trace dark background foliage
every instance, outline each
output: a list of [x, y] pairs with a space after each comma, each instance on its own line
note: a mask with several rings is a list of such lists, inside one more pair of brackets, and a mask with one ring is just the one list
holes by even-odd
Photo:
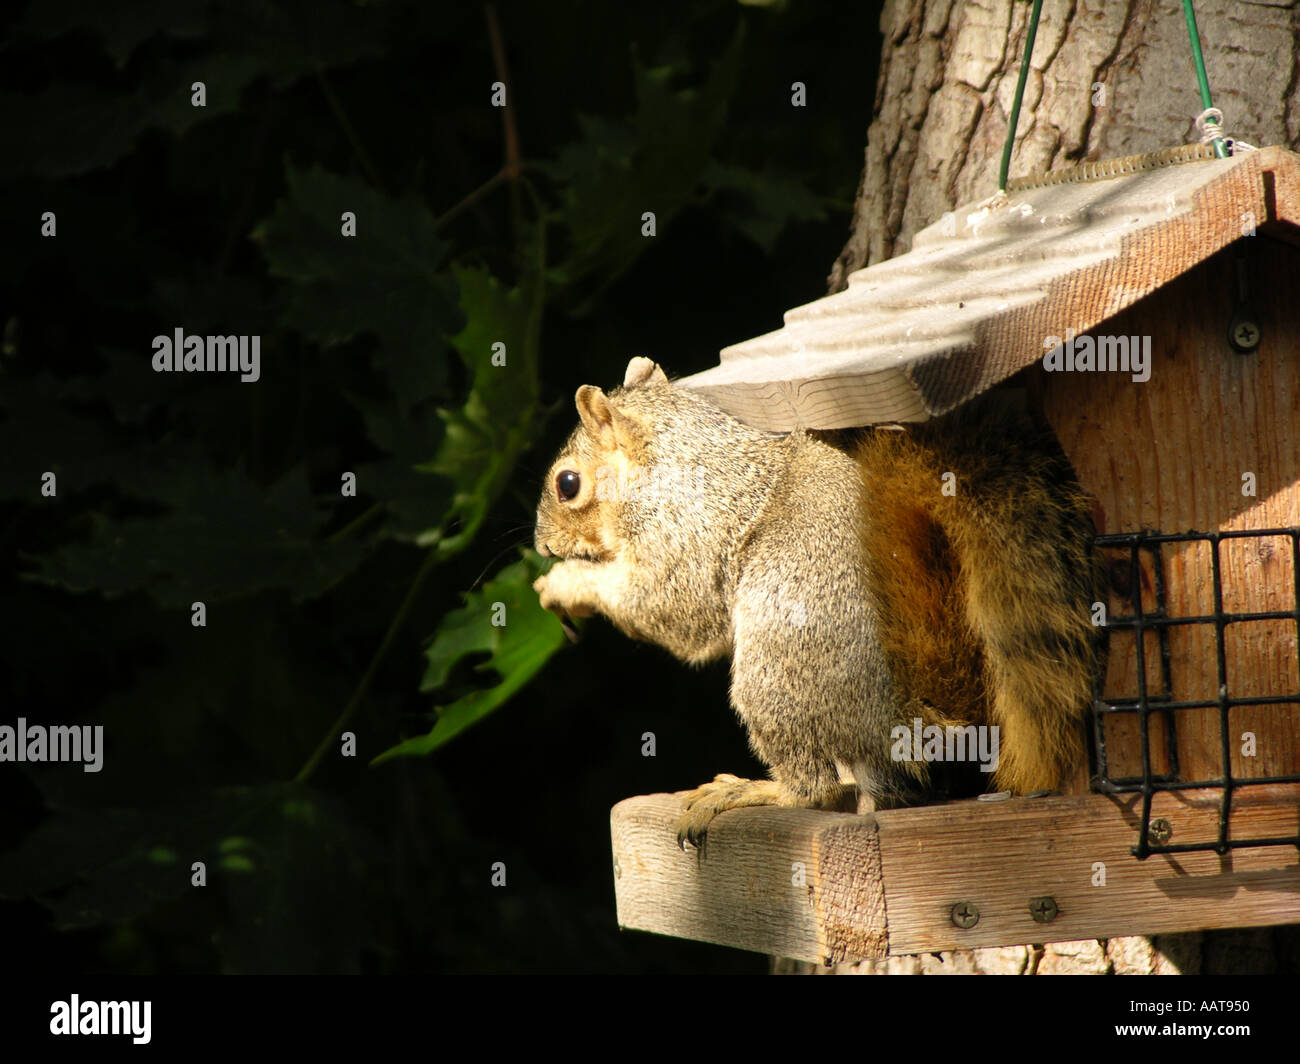
[[[532, 596], [531, 521], [541, 474], [570, 425], [577, 384], [618, 384], [628, 357], [649, 354], [677, 376], [715, 364], [719, 347], [779, 326], [782, 310], [817, 297], [845, 235], [874, 93], [879, 15], [869, 4], [742, 5], [726, 0], [630, 5], [572, 1], [496, 4], [522, 166], [520, 181], [504, 181], [503, 112], [489, 105], [498, 70], [485, 6], [396, 0], [45, 1], [5, 15], [0, 81], [0, 515], [3, 723], [104, 724], [105, 768], [1, 763], [0, 922], [16, 969], [73, 972], [762, 971], [756, 956], [616, 930], [609, 863], [608, 808], [626, 795], [690, 787], [722, 770], [758, 774], [726, 701], [726, 665], [694, 672], [594, 621], [574, 648]], [[261, 380], [151, 371], [153, 336], [186, 333], [261, 335]], [[335, 728], [344, 715], [359, 756], [342, 758]], [[357, 237], [339, 235], [343, 210], [357, 213]], [[40, 236], [41, 212], [56, 212], [57, 237]], [[207, 864], [208, 886], [190, 886], [191, 862]], [[491, 603], [507, 603], [507, 626], [489, 625]], [[207, 604], [207, 627], [191, 626], [192, 602]], [[794, 81], [807, 84], [807, 107], [790, 106]], [[506, 863], [507, 887], [489, 885], [494, 861]], [[57, 497], [39, 494], [44, 472], [57, 473]], [[640, 235], [645, 210], [657, 212], [657, 236]], [[357, 473], [357, 498], [339, 492], [344, 472]], [[658, 756], [642, 757], [642, 733], [655, 732]], [[207, 107], [190, 105], [194, 81], [205, 82]], [[496, 341], [507, 344], [507, 366], [489, 363]]]

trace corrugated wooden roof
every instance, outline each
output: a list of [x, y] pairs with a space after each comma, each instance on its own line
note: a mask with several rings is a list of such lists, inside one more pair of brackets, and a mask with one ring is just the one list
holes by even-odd
[[[720, 366], [676, 382], [701, 392], [729, 412], [756, 427], [785, 432], [798, 426], [823, 429], [927, 419], [945, 413], [1043, 356], [1045, 337], [1086, 332], [1242, 236], [1250, 217], [1293, 238], [1300, 229], [1300, 155], [1275, 146], [1222, 160], [1202, 159], [1097, 180], [1098, 163], [1071, 175], [1047, 174], [1041, 187], [1016, 182], [1007, 196], [953, 211], [955, 217], [921, 230], [908, 253], [851, 274], [847, 290], [786, 312], [783, 328], [722, 350]], [[1150, 163], [1150, 156], [1105, 163], [1110, 171]]]

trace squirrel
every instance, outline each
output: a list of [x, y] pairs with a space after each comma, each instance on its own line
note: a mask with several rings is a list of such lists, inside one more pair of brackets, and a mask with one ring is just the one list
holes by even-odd
[[[630, 637], [659, 645], [690, 664], [731, 656], [731, 701], [771, 779], [751, 781], [724, 774], [685, 795], [677, 842], [701, 845], [714, 815], [746, 805], [841, 808], [856, 784], [865, 808], [891, 808], [991, 789], [1019, 794], [1056, 789], [1084, 756], [1083, 723], [1101, 648], [1090, 611], [1099, 582], [1090, 504], [1050, 429], [991, 396], [928, 423], [842, 432], [767, 433], [744, 424], [698, 394], [672, 385], [656, 362], [634, 357], [618, 390], [579, 387], [575, 400], [580, 421], [547, 474], [537, 512], [535, 548], [559, 561], [533, 584], [542, 605], [562, 618], [601, 614]], [[917, 720], [927, 727], [997, 726], [997, 768], [917, 758], [910, 736]]]

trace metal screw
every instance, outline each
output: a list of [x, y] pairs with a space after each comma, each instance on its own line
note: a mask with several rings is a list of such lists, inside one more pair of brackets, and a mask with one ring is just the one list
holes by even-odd
[[980, 918], [979, 910], [974, 904], [968, 901], [963, 901], [956, 904], [952, 907], [950, 916], [952, 923], [959, 928], [968, 929], [976, 925]]
[[1254, 351], [1260, 343], [1262, 332], [1258, 324], [1250, 318], [1240, 318], [1233, 321], [1229, 332], [1230, 343], [1238, 352], [1247, 353]]
[[1043, 896], [1030, 900], [1029, 910], [1034, 920], [1040, 923], [1049, 923], [1058, 915], [1059, 909], [1054, 899], [1050, 896]]
[[1172, 837], [1172, 826], [1166, 818], [1158, 818], [1150, 822], [1147, 835], [1148, 843], [1154, 845], [1162, 845]]

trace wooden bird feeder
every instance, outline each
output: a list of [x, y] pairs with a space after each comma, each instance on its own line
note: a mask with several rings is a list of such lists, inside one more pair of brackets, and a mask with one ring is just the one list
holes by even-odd
[[713, 821], [704, 852], [677, 849], [678, 800], [669, 794], [630, 798], [612, 810], [615, 883], [620, 925], [822, 963], [960, 948], [1300, 923], [1300, 158], [1276, 146], [1220, 160], [1201, 147], [1096, 164], [1012, 183], [1004, 196], [956, 211], [918, 234], [909, 253], [854, 273], [846, 290], [786, 313], [784, 328], [723, 350], [720, 366], [680, 381], [757, 428], [786, 431], [918, 421], [941, 415], [1014, 376], [1052, 426], [1096, 506], [1100, 549], [1108, 560], [1107, 661], [1089, 722], [1091, 759], [1061, 795], [958, 802], [864, 815], [771, 808], [732, 810]]

